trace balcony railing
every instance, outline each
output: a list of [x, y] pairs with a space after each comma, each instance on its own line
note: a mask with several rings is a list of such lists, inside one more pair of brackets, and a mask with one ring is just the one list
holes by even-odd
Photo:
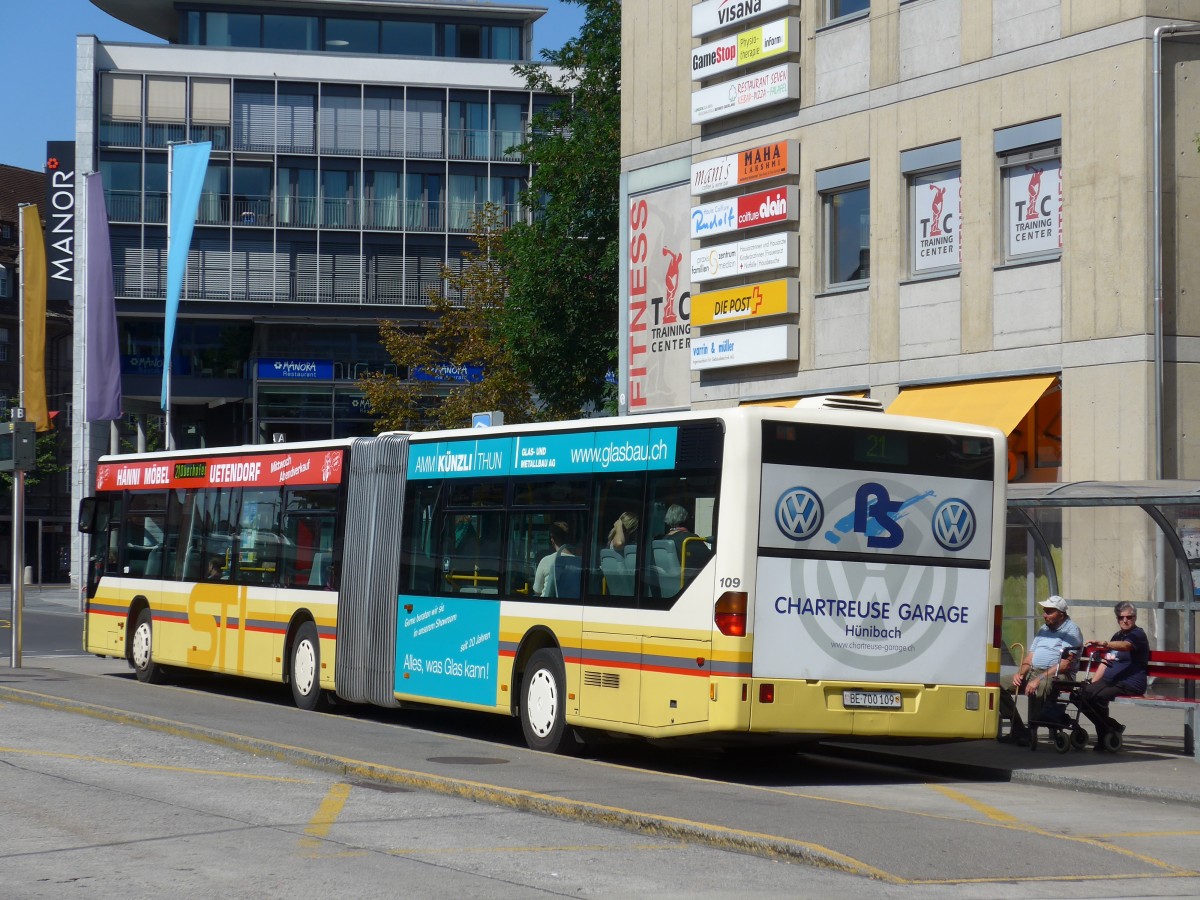
[[105, 201], [108, 218], [110, 222], [141, 222], [141, 191], [105, 190]]
[[405, 211], [404, 220], [404, 229], [411, 231], [443, 231], [444, 219], [444, 204], [440, 201], [406, 201], [404, 207]]
[[487, 161], [489, 154], [489, 132], [485, 129], [450, 129], [448, 135], [448, 155], [450, 159]]
[[[485, 206], [484, 202], [466, 201], [449, 201], [449, 231], [456, 232], [470, 232], [473, 228], [475, 219]], [[503, 226], [510, 227], [515, 223], [524, 219], [521, 204], [511, 204], [493, 204], [498, 208]]]
[[355, 198], [333, 198], [325, 197], [322, 204], [322, 227], [340, 229], [353, 229], [359, 226], [359, 201]]
[[518, 130], [498, 130], [493, 132], [492, 159], [498, 161], [522, 162], [524, 158], [523, 154], [518, 151], [510, 149], [521, 145], [525, 139], [525, 132]]
[[367, 229], [379, 230], [398, 231], [402, 229], [402, 221], [403, 203], [398, 197], [387, 199], [372, 199], [362, 201], [363, 209], [363, 227]]
[[261, 196], [257, 197], [243, 197], [235, 198], [233, 202], [234, 225], [266, 227], [272, 225], [272, 205], [270, 196]]
[[145, 139], [147, 147], [162, 148], [167, 147], [169, 142], [180, 142], [186, 140], [186, 125], [182, 123], [169, 123], [147, 122], [146, 127]]
[[99, 126], [99, 146], [118, 147], [141, 147], [141, 122], [129, 121], [106, 120], [102, 119]]
[[198, 124], [194, 123], [191, 126], [191, 137], [194, 142], [211, 142], [213, 151], [227, 151], [230, 146], [230, 126], [226, 125]]
[[276, 203], [276, 212], [277, 224], [281, 227], [312, 228], [317, 227], [317, 198], [304, 196], [286, 196], [278, 199]]

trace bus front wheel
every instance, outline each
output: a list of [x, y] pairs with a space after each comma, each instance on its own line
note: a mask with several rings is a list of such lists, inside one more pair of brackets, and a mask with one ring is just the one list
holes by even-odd
[[311, 622], [305, 622], [298, 629], [292, 648], [290, 674], [290, 684], [295, 705], [302, 710], [315, 711], [322, 707], [322, 692], [320, 688], [320, 651], [319, 638], [315, 625]]
[[565, 670], [561, 655], [552, 649], [540, 649], [533, 654], [526, 667], [523, 681], [520, 708], [521, 725], [527, 745], [532, 749], [545, 752], [567, 754], [575, 751], [577, 743], [573, 731], [565, 722]]
[[130, 643], [130, 662], [139, 681], [152, 684], [163, 683], [166, 679], [165, 668], [154, 662], [152, 651], [152, 614], [149, 606], [139, 612]]

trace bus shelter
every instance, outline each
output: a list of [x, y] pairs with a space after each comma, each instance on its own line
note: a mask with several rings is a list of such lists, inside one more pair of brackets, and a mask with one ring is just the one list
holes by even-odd
[[[1086, 639], [1105, 639], [1115, 628], [1108, 611], [1118, 601], [1127, 601], [1148, 614], [1139, 616], [1154, 649], [1195, 653], [1197, 618], [1200, 608], [1200, 481], [1166, 480], [1117, 482], [1029, 483], [1008, 486], [1004, 611], [1004, 641], [1006, 648], [1032, 636], [1035, 601], [1053, 593], [1066, 597]], [[1185, 706], [1184, 753], [1195, 753], [1196, 709]], [[1182, 698], [1195, 700], [1195, 682], [1187, 681], [1180, 688]]]
[[[1074, 607], [1109, 607], [1117, 601], [1127, 601], [1150, 613], [1146, 623], [1154, 647], [1196, 653], [1197, 614], [1200, 610], [1200, 480], [1028, 483], [1008, 486], [1007, 579], [1013, 579], [1023, 562], [1025, 593], [1034, 600], [1034, 581], [1044, 578], [1048, 594], [1063, 594]], [[1105, 638], [1113, 629], [1111, 617], [1097, 614], [1095, 623]], [[1011, 612], [1011, 588], [1006, 599], [1006, 617]]]

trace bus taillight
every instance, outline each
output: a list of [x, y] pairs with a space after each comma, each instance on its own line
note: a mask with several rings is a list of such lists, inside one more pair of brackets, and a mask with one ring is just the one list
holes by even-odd
[[993, 647], [1000, 648], [1002, 645], [1002, 629], [1003, 609], [1002, 605], [998, 605], [993, 608]]
[[720, 596], [715, 605], [714, 621], [718, 630], [725, 636], [746, 637], [746, 620], [747, 598], [746, 592], [737, 592], [727, 591]]

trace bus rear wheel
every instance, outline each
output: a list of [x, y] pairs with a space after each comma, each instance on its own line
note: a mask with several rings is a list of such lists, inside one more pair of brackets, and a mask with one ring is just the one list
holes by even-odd
[[565, 719], [566, 683], [564, 666], [561, 655], [556, 650], [540, 649], [534, 653], [525, 669], [519, 710], [522, 728], [527, 745], [532, 749], [550, 753], [570, 754], [577, 751], [578, 743], [573, 730], [567, 726]]
[[305, 622], [298, 628], [292, 647], [290, 671], [290, 684], [294, 703], [298, 708], [309, 711], [315, 711], [323, 707], [323, 693], [320, 687], [320, 651], [319, 638], [315, 625], [311, 622]]
[[152, 684], [160, 684], [166, 680], [166, 670], [153, 660], [152, 643], [152, 612], [148, 606], [139, 613], [130, 642], [130, 651], [129, 660], [139, 681]]

